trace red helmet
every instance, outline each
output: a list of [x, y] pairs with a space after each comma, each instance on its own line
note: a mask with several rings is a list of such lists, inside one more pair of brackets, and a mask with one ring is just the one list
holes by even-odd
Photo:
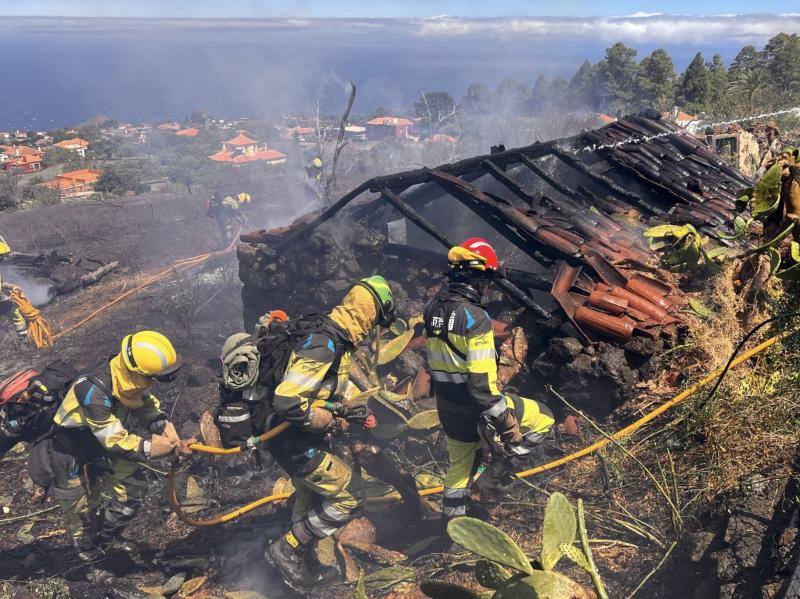
[[486, 270], [496, 272], [499, 268], [499, 262], [497, 254], [493, 247], [483, 238], [475, 237], [471, 237], [460, 244], [460, 246], [482, 257], [487, 261], [483, 265]]

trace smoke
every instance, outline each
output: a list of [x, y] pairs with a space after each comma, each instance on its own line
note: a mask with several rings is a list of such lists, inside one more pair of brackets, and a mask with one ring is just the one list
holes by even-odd
[[48, 304], [56, 295], [56, 291], [53, 283], [41, 278], [28, 275], [14, 265], [2, 264], [0, 267], [0, 276], [5, 284], [13, 284], [19, 286], [34, 306], [38, 307]]

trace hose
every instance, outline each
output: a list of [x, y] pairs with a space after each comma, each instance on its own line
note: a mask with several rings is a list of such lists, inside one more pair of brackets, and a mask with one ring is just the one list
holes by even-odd
[[[584, 448], [566, 456], [542, 465], [516, 473], [517, 478], [526, 478], [557, 468], [591, 454], [613, 443], [621, 440], [633, 434], [644, 426], [691, 396], [717, 378], [716, 384], [703, 401], [703, 405], [709, 401], [718, 388], [728, 371], [767, 349], [776, 343], [800, 330], [796, 329], [785, 331], [770, 338], [741, 355], [738, 355], [746, 341], [761, 328], [771, 322], [789, 317], [800, 316], [800, 312], [792, 312], [779, 315], [760, 323], [744, 337], [732, 354], [725, 367], [715, 370], [682, 392], [629, 425], [615, 432], [608, 438], [603, 438]], [[276, 494], [265, 497], [224, 515], [206, 520], [193, 519], [182, 511], [174, 486], [174, 471], [171, 470], [167, 479], [168, 493], [171, 505], [180, 520], [193, 526], [211, 526], [227, 522], [264, 505], [287, 499], [291, 494]], [[427, 496], [442, 493], [444, 486], [437, 486], [418, 491], [420, 496]], [[366, 500], [371, 503], [401, 499], [400, 493], [391, 493], [379, 498]]]

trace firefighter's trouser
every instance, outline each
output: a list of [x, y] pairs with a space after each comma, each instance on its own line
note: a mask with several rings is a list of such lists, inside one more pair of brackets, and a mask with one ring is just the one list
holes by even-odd
[[95, 464], [85, 464], [74, 452], [70, 452], [52, 439], [38, 443], [31, 452], [29, 468], [35, 481], [40, 484], [41, 476], [34, 476], [34, 471], [48, 470], [51, 477], [50, 494], [58, 501], [66, 522], [67, 529], [75, 545], [82, 546], [91, 541], [92, 534], [97, 533], [106, 540], [118, 532], [136, 515], [147, 489], [147, 482], [138, 462], [119, 457], [109, 455], [107, 463], [100, 467]]
[[291, 531], [298, 542], [303, 545], [329, 536], [351, 519], [353, 513], [359, 506], [361, 502], [351, 490], [354, 478], [352, 469], [346, 462], [331, 453], [325, 452], [322, 460], [318, 466], [308, 474], [294, 476], [292, 481], [295, 489], [292, 516], [293, 525]]
[[26, 321], [16, 304], [10, 299], [0, 300], [0, 315], [2, 315], [12, 323], [17, 334], [21, 337], [25, 337], [27, 334], [28, 326]]
[[[446, 436], [446, 444], [448, 456], [448, 468], [444, 479], [443, 516], [449, 518], [465, 515], [470, 486], [480, 464], [481, 441], [469, 442], [459, 441]], [[515, 402], [522, 400], [522, 416], [518, 421], [525, 445], [534, 446], [543, 440], [555, 422], [549, 410], [537, 401], [516, 396], [506, 396], [507, 403], [513, 411], [519, 414], [519, 408]]]

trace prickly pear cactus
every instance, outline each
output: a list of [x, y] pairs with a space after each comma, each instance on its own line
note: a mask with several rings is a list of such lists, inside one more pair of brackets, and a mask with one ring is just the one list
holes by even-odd
[[562, 554], [588, 572], [591, 572], [591, 567], [583, 552], [573, 545], [562, 543], [559, 547]]
[[486, 560], [479, 560], [475, 566], [475, 576], [478, 583], [482, 586], [491, 589], [496, 589], [503, 585], [507, 579], [512, 576], [507, 570], [497, 563]]
[[479, 599], [480, 596], [469, 589], [453, 584], [434, 581], [426, 581], [421, 584], [420, 589], [425, 595], [434, 599]]
[[555, 492], [550, 496], [545, 511], [543, 529], [541, 557], [542, 566], [546, 570], [552, 570], [562, 555], [560, 545], [566, 544], [571, 546], [575, 539], [577, 524], [575, 513], [567, 498], [561, 493]]
[[594, 596], [576, 582], [556, 572], [548, 571], [534, 571], [532, 575], [522, 578], [513, 577], [493, 594], [493, 599], [590, 599]]
[[512, 568], [526, 574], [532, 574], [533, 570], [528, 559], [523, 552], [509, 536], [499, 529], [483, 521], [468, 517], [458, 517], [449, 522], [447, 529], [449, 535], [452, 540], [463, 547], [487, 559]]

